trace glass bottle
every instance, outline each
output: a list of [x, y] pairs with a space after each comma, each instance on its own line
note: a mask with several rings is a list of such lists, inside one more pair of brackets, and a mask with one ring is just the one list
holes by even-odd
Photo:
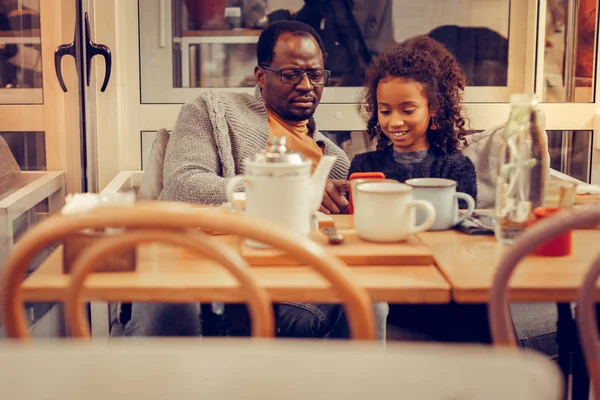
[[528, 225], [530, 221], [534, 220], [533, 210], [543, 204], [544, 188], [548, 173], [547, 142], [541, 127], [544, 123], [544, 116], [538, 108], [538, 100], [535, 94], [512, 94], [511, 99], [511, 114], [502, 135], [502, 144], [496, 188], [496, 194], [495, 213], [496, 217], [495, 236], [499, 242], [510, 244]]

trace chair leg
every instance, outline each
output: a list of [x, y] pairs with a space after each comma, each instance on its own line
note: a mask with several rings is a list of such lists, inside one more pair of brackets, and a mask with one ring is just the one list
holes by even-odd
[[579, 338], [577, 327], [571, 311], [571, 303], [557, 303], [558, 312], [557, 331], [557, 335], [559, 347], [559, 365], [564, 377], [564, 399], [568, 399], [569, 387], [569, 374], [572, 373], [571, 392], [570, 400], [589, 400], [589, 394], [590, 382], [585, 363]]
[[570, 367], [571, 345], [571, 341], [569, 335], [573, 326], [573, 321], [570, 303], [557, 303], [557, 310], [558, 314], [557, 323], [558, 360], [559, 366], [563, 375], [564, 389], [563, 398], [567, 400], [568, 396]]
[[213, 313], [212, 303], [202, 303], [200, 306], [200, 316], [201, 322], [202, 336], [226, 336], [226, 332], [224, 315], [220, 315]]
[[[572, 400], [578, 400], [580, 399], [585, 400], [589, 400], [590, 382], [590, 378], [586, 366], [578, 330], [574, 322], [573, 326], [572, 337], [573, 342], [571, 346], [573, 350], [572, 361]], [[596, 306], [596, 312], [598, 312], [598, 306]], [[577, 314], [577, 308], [574, 313]]]
[[577, 342], [573, 344], [572, 369], [572, 400], [589, 400], [590, 380], [585, 363], [580, 341], [577, 332], [573, 333], [573, 340]]

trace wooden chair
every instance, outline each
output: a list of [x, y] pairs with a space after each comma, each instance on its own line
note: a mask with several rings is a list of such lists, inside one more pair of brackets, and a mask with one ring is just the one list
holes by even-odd
[[490, 329], [494, 345], [516, 346], [517, 344], [509, 307], [508, 296], [509, 291], [508, 284], [513, 271], [521, 260], [546, 241], [569, 230], [590, 227], [600, 223], [600, 208], [593, 206], [588, 206], [580, 209], [562, 212], [539, 222], [525, 231], [504, 255], [498, 266], [490, 291], [488, 303]]
[[[92, 338], [86, 314], [84, 310], [82, 297], [85, 280], [94, 270], [102, 259], [108, 255], [115, 254], [139, 244], [154, 242], [159, 242], [175, 246], [184, 247], [202, 256], [208, 256], [223, 265], [241, 284], [241, 289], [248, 293], [249, 312], [252, 319], [252, 336], [259, 337], [274, 337], [275, 325], [271, 301], [265, 289], [259, 286], [252, 274], [249, 266], [240, 256], [221, 244], [210, 240], [209, 236], [196, 230], [190, 229], [184, 232], [165, 230], [146, 229], [126, 232], [124, 234], [104, 239], [85, 250], [75, 263], [71, 273], [71, 282], [65, 300], [65, 309], [67, 322], [71, 330], [71, 334], [76, 337]], [[173, 296], [172, 300], [177, 302], [197, 300], [184, 296]]]
[[224, 339], [141, 339], [133, 341], [90, 342], [84, 345], [70, 341], [38, 343], [35, 347], [20, 343], [0, 343], [0, 384], [4, 398], [24, 400], [51, 398], [66, 400], [86, 399], [137, 400], [179, 399], [268, 399], [283, 398], [292, 400], [309, 399], [336, 399], [353, 400], [373, 398], [398, 398], [428, 400], [451, 399], [522, 400], [556, 400], [560, 398], [561, 380], [557, 369], [551, 362], [538, 354], [498, 350], [482, 346], [422, 345], [402, 343], [389, 343], [385, 352], [378, 343], [338, 341], [291, 341]]
[[578, 293], [576, 319], [581, 343], [588, 371], [596, 398], [600, 397], [600, 348], [599, 350], [600, 339], [598, 331], [598, 317], [596, 311], [596, 284], [600, 271], [600, 256], [596, 258], [588, 272]]
[[[262, 337], [274, 337], [274, 319], [272, 311], [272, 304], [265, 290], [260, 287], [251, 273], [249, 265], [238, 255], [222, 244], [209, 241], [209, 236], [195, 229], [181, 230], [155, 230], [143, 229], [128, 232], [103, 239], [86, 249], [77, 260], [71, 273], [72, 281], [66, 299], [67, 321], [71, 327], [73, 336], [78, 337], [91, 337], [87, 320], [80, 303], [84, 280], [102, 258], [109, 254], [113, 254], [140, 243], [151, 242], [161, 242], [177, 246], [184, 247], [201, 255], [206, 255], [222, 264], [241, 284], [240, 289], [247, 292], [250, 313], [253, 318], [252, 331], [253, 336]], [[17, 293], [11, 305], [5, 308], [7, 331], [10, 336], [24, 339], [28, 338], [26, 327], [18, 326], [15, 337], [11, 332], [14, 319], [13, 313], [17, 312], [21, 316], [23, 306]], [[50, 236], [43, 237], [44, 231], [39, 235], [36, 229], [32, 234], [36, 240], [52, 242], [57, 239]], [[64, 217], [55, 218], [51, 221], [59, 230], [65, 221]], [[172, 299], [176, 302], [195, 299], [186, 299], [174, 293]], [[15, 251], [24, 251], [20, 247]], [[6, 276], [15, 276], [7, 272]], [[12, 301], [5, 297], [4, 301]], [[149, 293], [150, 300], [153, 293]]]
[[[27, 327], [23, 316], [20, 292], [20, 285], [29, 262], [34, 255], [49, 243], [59, 240], [69, 233], [88, 228], [99, 229], [109, 226], [136, 229], [163, 229], [176, 230], [204, 228], [213, 231], [227, 232], [268, 244], [291, 254], [304, 264], [309, 265], [331, 282], [342, 298], [346, 308], [350, 329], [354, 338], [371, 340], [375, 339], [374, 321], [370, 298], [365, 290], [354, 283], [344, 263], [307, 238], [299, 237], [282, 228], [266, 223], [261, 219], [217, 209], [202, 210], [190, 205], [179, 203], [155, 202], [140, 202], [133, 206], [101, 207], [91, 212], [66, 216], [58, 216], [49, 218], [30, 231], [17, 245], [6, 265], [0, 288], [0, 292], [5, 314], [6, 331], [9, 337], [27, 337]], [[91, 261], [95, 260], [94, 256], [90, 256]]]
[[[536, 248], [548, 240], [569, 230], [592, 227], [600, 222], [600, 209], [594, 206], [588, 206], [559, 213], [549, 218], [544, 219], [525, 231], [504, 255], [497, 269], [490, 291], [488, 303], [489, 321], [492, 340], [495, 345], [517, 347], [517, 342], [508, 301], [509, 290], [508, 285], [511, 276], [518, 263]], [[557, 333], [558, 351], [558, 362], [561, 368], [565, 382], [564, 389], [567, 390], [569, 373], [573, 373], [571, 397], [576, 398], [587, 398], [589, 382], [583, 371], [583, 361], [577, 347], [571, 348], [572, 338], [568, 338], [565, 329], [569, 330], [572, 323], [572, 314], [570, 304], [557, 304], [557, 325], [564, 326], [562, 335]], [[571, 367], [570, 358], [574, 359]], [[566, 391], [563, 398], [568, 398]]]

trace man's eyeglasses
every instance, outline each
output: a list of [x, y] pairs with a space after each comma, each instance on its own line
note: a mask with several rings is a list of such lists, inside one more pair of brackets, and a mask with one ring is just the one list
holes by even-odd
[[309, 70], [295, 69], [291, 68], [277, 69], [265, 66], [261, 66], [263, 69], [274, 72], [279, 74], [281, 82], [285, 84], [297, 84], [303, 80], [306, 74], [313, 85], [320, 86], [325, 85], [328, 80], [331, 73], [329, 70], [315, 69]]

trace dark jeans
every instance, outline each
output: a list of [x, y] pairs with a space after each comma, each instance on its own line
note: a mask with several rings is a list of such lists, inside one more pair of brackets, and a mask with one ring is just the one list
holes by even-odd
[[[309, 338], [348, 338], [350, 334], [347, 320], [342, 306], [333, 304], [283, 303], [275, 304], [277, 336], [282, 337]], [[200, 306], [198, 303], [170, 304], [156, 303], [133, 303], [131, 317], [125, 326], [124, 336], [198, 336], [202, 334]], [[242, 305], [227, 305], [225, 311], [225, 326], [226, 334], [234, 336], [245, 336], [250, 334], [250, 322], [246, 307]], [[383, 340], [385, 336], [385, 327], [388, 309], [386, 303], [373, 303], [377, 337]]]
[[[456, 342], [461, 343], [491, 343], [487, 308], [487, 304], [467, 304], [451, 303], [438, 305], [390, 305], [388, 332], [387, 338], [391, 340]], [[510, 303], [511, 313], [519, 346], [540, 352], [554, 359], [558, 359], [557, 326], [556, 303]]]
[[422, 341], [491, 343], [491, 339], [488, 322], [487, 305], [483, 304], [466, 304], [451, 303], [436, 305], [390, 305], [388, 320], [391, 325], [388, 336], [389, 340], [417, 340]]
[[[276, 337], [308, 338], [346, 338], [350, 337], [348, 324], [341, 306], [333, 304], [322, 304], [292, 303], [284, 302], [275, 305], [276, 319]], [[248, 311], [245, 305], [225, 305], [225, 314], [227, 336], [250, 336], [251, 330], [251, 323]]]

